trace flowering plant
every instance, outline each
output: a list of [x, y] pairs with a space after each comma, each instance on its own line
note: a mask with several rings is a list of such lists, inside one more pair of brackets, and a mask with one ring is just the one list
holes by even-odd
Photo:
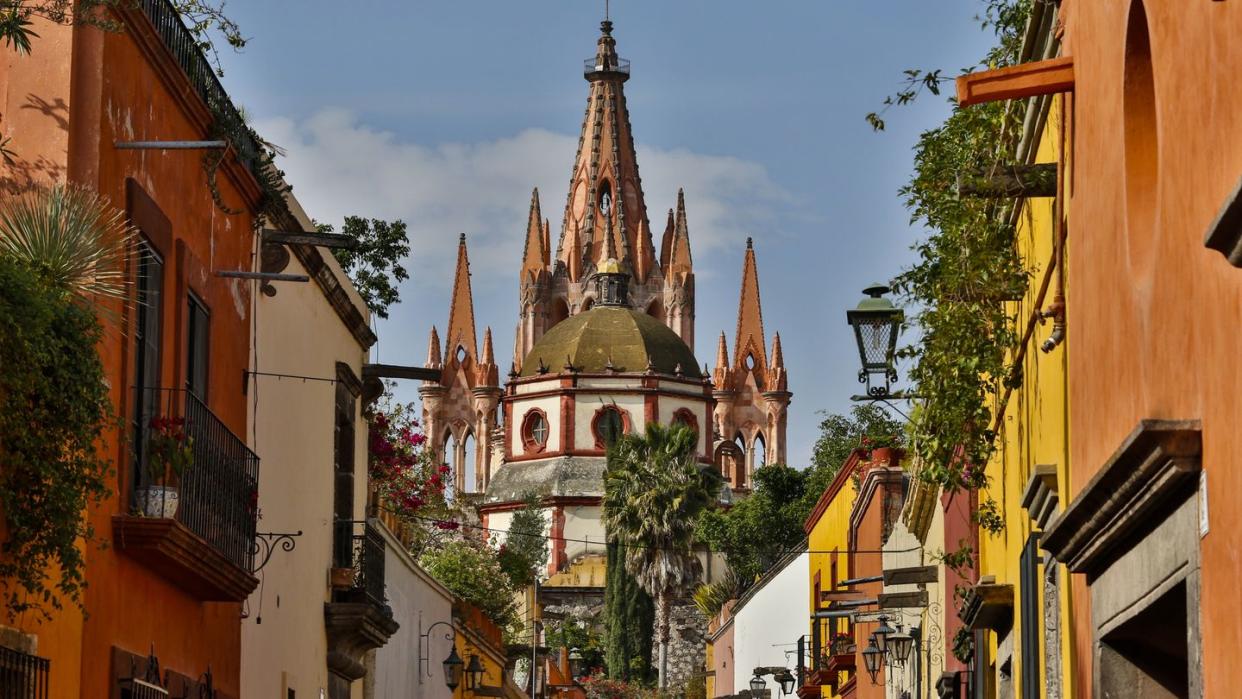
[[146, 472], [153, 484], [165, 484], [169, 473], [180, 479], [186, 469], [194, 463], [193, 440], [185, 431], [186, 420], [182, 417], [164, 417], [156, 416], [149, 421], [150, 433], [147, 444]]
[[396, 405], [386, 411], [377, 409], [369, 417], [368, 471], [371, 481], [385, 504], [401, 514], [411, 514], [443, 498], [449, 467], [445, 464], [434, 463], [431, 452], [425, 449], [426, 437], [419, 429], [419, 422], [410, 415], [411, 406]]

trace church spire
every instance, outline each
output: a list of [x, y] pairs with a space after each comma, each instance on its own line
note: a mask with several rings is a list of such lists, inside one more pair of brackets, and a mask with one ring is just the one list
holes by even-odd
[[669, 258], [665, 270], [665, 278], [681, 280], [692, 273], [692, 261], [685, 205], [684, 191], [679, 188], [677, 198], [677, 207], [673, 230], [673, 238], [670, 244]]
[[440, 346], [440, 339], [436, 328], [433, 324], [429, 337], [428, 354], [426, 365], [427, 368], [440, 368], [442, 365], [442, 358]]
[[466, 236], [462, 232], [459, 241], [456, 270], [446, 337], [447, 341], [446, 357], [450, 360], [457, 355], [459, 348], [464, 350], [467, 357], [477, 359], [475, 324], [466, 241]]
[[728, 376], [729, 364], [726, 335], [723, 331], [720, 334], [718, 343], [716, 365], [713, 378], [715, 385], [719, 388], [726, 388], [726, 384]]
[[540, 209], [539, 192], [536, 187], [532, 193], [528, 221], [528, 225], [521, 274], [522, 283], [537, 280], [547, 266], [544, 236], [544, 224]]
[[589, 254], [588, 261], [598, 266], [608, 258], [604, 253], [608, 237], [616, 234], [617, 255], [629, 254], [631, 274], [638, 283], [644, 283], [656, 266], [656, 255], [653, 246], [623, 86], [630, 76], [630, 62], [617, 56], [611, 21], [605, 20], [602, 24], [596, 54], [585, 62], [584, 76], [590, 85], [578, 152], [574, 163], [557, 258], [563, 262], [573, 280], [574, 259]]
[[661, 268], [667, 269], [675, 228], [674, 210], [670, 208], [668, 211], [666, 227], [662, 238], [660, 262]]
[[743, 368], [753, 367], [761, 373], [767, 366], [757, 268], [752, 239], [748, 238], [744, 261], [740, 295], [734, 360]]

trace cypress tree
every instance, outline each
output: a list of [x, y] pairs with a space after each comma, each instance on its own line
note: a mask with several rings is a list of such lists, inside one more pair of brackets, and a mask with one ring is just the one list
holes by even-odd
[[607, 546], [605, 601], [606, 652], [605, 660], [610, 678], [633, 682], [650, 682], [654, 622], [654, 602], [625, 569], [625, 553], [623, 547], [612, 541]]

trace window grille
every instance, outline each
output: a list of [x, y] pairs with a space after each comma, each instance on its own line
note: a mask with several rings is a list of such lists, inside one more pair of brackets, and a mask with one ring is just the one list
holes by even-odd
[[0, 646], [0, 699], [47, 699], [49, 695], [49, 678], [50, 660], [6, 648]]

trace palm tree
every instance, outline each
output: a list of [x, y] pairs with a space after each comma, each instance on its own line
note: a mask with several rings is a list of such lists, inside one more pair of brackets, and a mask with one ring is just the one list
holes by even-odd
[[610, 540], [625, 547], [625, 567], [643, 589], [655, 599], [659, 654], [658, 666], [659, 688], [667, 689], [667, 661], [671, 605], [674, 598], [689, 591], [702, 574], [701, 565], [692, 548], [694, 527], [697, 516], [713, 504], [721, 484], [721, 476], [713, 469], [699, 464], [694, 457], [698, 434], [684, 425], [664, 426], [649, 423], [645, 436], [624, 436], [608, 450], [603, 519]]

